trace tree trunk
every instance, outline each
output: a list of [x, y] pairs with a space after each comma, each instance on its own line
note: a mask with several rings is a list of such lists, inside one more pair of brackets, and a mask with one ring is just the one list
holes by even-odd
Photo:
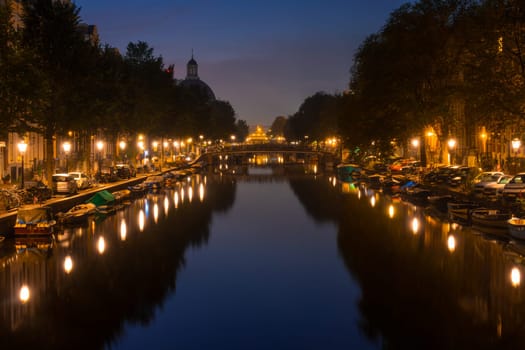
[[54, 133], [49, 131], [45, 132], [45, 173], [43, 177], [47, 182], [47, 184], [50, 188], [52, 185], [52, 176], [54, 172], [55, 163], [54, 156]]

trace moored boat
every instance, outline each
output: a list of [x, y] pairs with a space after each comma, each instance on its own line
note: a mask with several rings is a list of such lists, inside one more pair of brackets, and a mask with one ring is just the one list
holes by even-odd
[[360, 165], [349, 163], [341, 163], [336, 166], [336, 171], [338, 178], [342, 181], [353, 181], [357, 180], [361, 178], [362, 169]]
[[113, 196], [115, 200], [115, 202], [117, 202], [119, 203], [127, 199], [131, 196], [131, 190], [129, 189], [125, 189], [117, 191], [111, 193]]
[[516, 217], [513, 217], [508, 220], [507, 221], [509, 234], [514, 238], [518, 239], [525, 240], [525, 219]]
[[508, 225], [507, 221], [512, 217], [512, 212], [496, 209], [480, 208], [472, 209], [471, 216], [472, 225], [484, 227], [490, 227], [506, 229]]
[[14, 232], [15, 236], [28, 236], [51, 235], [54, 231], [54, 226], [56, 225], [56, 221], [54, 220], [51, 208], [47, 206], [33, 205], [18, 208], [16, 220], [14, 227]]
[[89, 216], [96, 212], [96, 208], [95, 204], [91, 203], [85, 203], [79, 204], [74, 206], [65, 213], [57, 213], [57, 219], [60, 224], [69, 225], [81, 224], [87, 222]]
[[469, 202], [467, 201], [457, 202], [452, 201], [447, 203], [448, 216], [452, 220], [458, 221], [464, 223], [471, 224], [471, 214], [473, 210], [480, 207], [480, 205], [474, 202]]

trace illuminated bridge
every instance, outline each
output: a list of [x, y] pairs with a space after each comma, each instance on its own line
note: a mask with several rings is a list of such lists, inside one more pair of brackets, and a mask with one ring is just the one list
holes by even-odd
[[224, 163], [242, 165], [252, 164], [259, 165], [286, 164], [316, 164], [324, 168], [333, 166], [337, 158], [335, 153], [322, 150], [316, 150], [306, 146], [271, 143], [266, 143], [262, 144], [249, 144], [231, 145], [218, 148], [209, 149], [198, 157], [195, 162], [200, 162], [206, 165], [217, 165]]

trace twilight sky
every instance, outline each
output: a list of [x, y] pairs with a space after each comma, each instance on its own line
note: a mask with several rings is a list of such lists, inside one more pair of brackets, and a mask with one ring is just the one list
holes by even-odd
[[128, 42], [146, 41], [154, 50], [154, 55], [163, 57], [165, 65], [175, 64], [175, 77], [182, 80], [186, 74], [186, 64], [194, 49], [194, 57], [199, 65], [199, 75], [214, 91], [218, 99], [229, 101], [237, 114], [237, 118], [246, 120], [250, 126], [260, 125], [269, 126], [277, 115], [287, 116], [296, 112], [305, 98], [318, 92], [337, 93], [346, 90], [350, 77], [349, 73], [354, 52], [368, 35], [378, 31], [385, 23], [390, 13], [409, 0], [110, 0], [72, 0], [81, 9], [80, 14], [83, 22], [97, 25], [101, 41], [119, 49], [123, 55]]

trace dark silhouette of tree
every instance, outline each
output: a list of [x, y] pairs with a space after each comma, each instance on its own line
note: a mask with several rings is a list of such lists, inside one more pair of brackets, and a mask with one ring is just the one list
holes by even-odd
[[285, 133], [285, 137], [289, 140], [302, 140], [306, 135], [311, 140], [324, 140], [325, 138], [334, 136], [337, 132], [337, 120], [336, 109], [338, 96], [330, 95], [323, 92], [319, 92], [314, 95], [307, 98], [302, 104], [297, 112], [293, 115], [289, 117]]
[[284, 136], [287, 119], [285, 116], [279, 116], [274, 119], [274, 120], [271, 125], [270, 129], [273, 136]]
[[[89, 102], [83, 99], [81, 91], [85, 85], [86, 71], [90, 67], [89, 62], [92, 49], [77, 29], [79, 22], [79, 10], [76, 5], [68, 2], [46, 0], [24, 1], [22, 40], [22, 48], [33, 51], [34, 56], [33, 63], [38, 72], [39, 84], [35, 86], [39, 94], [30, 101], [33, 105], [30, 115], [25, 115], [23, 121], [32, 126], [43, 135], [46, 145], [45, 149], [46, 171], [47, 181], [51, 182], [50, 178], [53, 172], [53, 139], [55, 135], [67, 132], [68, 120], [83, 117], [83, 106]], [[32, 81], [38, 80], [33, 75]]]

